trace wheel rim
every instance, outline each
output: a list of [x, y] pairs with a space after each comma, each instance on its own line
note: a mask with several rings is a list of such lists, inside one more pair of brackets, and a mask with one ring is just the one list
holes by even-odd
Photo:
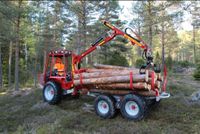
[[45, 94], [44, 92], [46, 100], [50, 101], [51, 100], [53, 99], [55, 93], [53, 87], [49, 85], [47, 86], [46, 86], [45, 90]]
[[136, 116], [139, 112], [139, 108], [138, 104], [134, 101], [128, 101], [125, 106], [125, 110], [127, 113], [128, 114], [132, 116]]
[[109, 106], [107, 102], [103, 100], [102, 100], [98, 102], [98, 107], [99, 113], [100, 111], [103, 115], [104, 114], [108, 113], [109, 109]]

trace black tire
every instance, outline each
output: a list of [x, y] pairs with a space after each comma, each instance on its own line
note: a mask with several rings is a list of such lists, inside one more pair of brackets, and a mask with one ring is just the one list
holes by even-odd
[[146, 104], [143, 98], [143, 97], [131, 94], [129, 94], [125, 96], [122, 101], [120, 109], [122, 116], [127, 119], [130, 120], [138, 121], [144, 118], [146, 111]]
[[[46, 83], [43, 89], [43, 95], [44, 101], [48, 102], [48, 103], [53, 105], [56, 104], [57, 104], [61, 101], [62, 93], [60, 88], [59, 85], [54, 82], [50, 82], [50, 81]], [[53, 92], [53, 94], [51, 93], [49, 92]]]
[[94, 105], [96, 114], [101, 117], [105, 119], [113, 118], [116, 112], [115, 104], [114, 100], [111, 96], [103, 95], [99, 95], [95, 100], [95, 101]]

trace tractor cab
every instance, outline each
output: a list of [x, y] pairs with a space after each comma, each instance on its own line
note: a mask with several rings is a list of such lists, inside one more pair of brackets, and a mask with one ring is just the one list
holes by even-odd
[[65, 89], [70, 89], [72, 86], [72, 52], [67, 50], [56, 50], [54, 51], [50, 51], [46, 60], [44, 74], [44, 83], [46, 83], [50, 81], [53, 82], [58, 83], [56, 84], [60, 85], [60, 88]]

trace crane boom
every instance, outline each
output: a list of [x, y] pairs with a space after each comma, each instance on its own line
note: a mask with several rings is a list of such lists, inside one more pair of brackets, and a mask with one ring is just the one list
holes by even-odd
[[148, 45], [141, 39], [139, 35], [138, 35], [134, 32], [133, 32], [136, 36], [139, 39], [137, 39], [133, 37], [125, 31], [126, 32], [121, 31], [120, 29], [106, 21], [103, 21], [103, 24], [108, 27], [111, 31], [112, 33], [105, 37], [101, 37], [96, 40], [95, 43], [92, 44], [91, 47], [89, 47], [86, 51], [79, 55], [74, 56], [73, 64], [75, 65], [79, 63], [80, 63], [81, 60], [86, 56], [92, 52], [98, 48], [96, 47], [100, 47], [102, 46], [113, 39], [117, 36], [122, 36], [127, 39], [133, 44], [131, 45], [136, 45], [140, 47], [144, 50], [146, 59], [149, 60], [149, 59], [151, 60], [146, 62], [148, 63], [152, 62], [152, 58], [150, 54], [150, 56], [146, 56], [147, 51], [149, 51]]

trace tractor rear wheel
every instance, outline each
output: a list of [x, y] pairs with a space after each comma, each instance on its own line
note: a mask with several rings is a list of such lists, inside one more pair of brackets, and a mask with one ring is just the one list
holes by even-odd
[[146, 109], [146, 105], [144, 99], [141, 97], [136, 95], [130, 94], [129, 94], [125, 96], [122, 101], [120, 109], [122, 116], [130, 120], [134, 120], [137, 121], [143, 119], [145, 114]]
[[44, 87], [43, 90], [43, 96], [44, 100], [50, 104], [56, 104], [60, 102], [61, 101], [61, 97], [62, 95], [60, 87], [54, 82], [47, 82]]
[[110, 118], [114, 117], [114, 116], [116, 112], [115, 103], [114, 105], [114, 100], [111, 96], [103, 95], [99, 95], [95, 100], [95, 105], [94, 103], [95, 109], [95, 111], [97, 115], [103, 118]]

